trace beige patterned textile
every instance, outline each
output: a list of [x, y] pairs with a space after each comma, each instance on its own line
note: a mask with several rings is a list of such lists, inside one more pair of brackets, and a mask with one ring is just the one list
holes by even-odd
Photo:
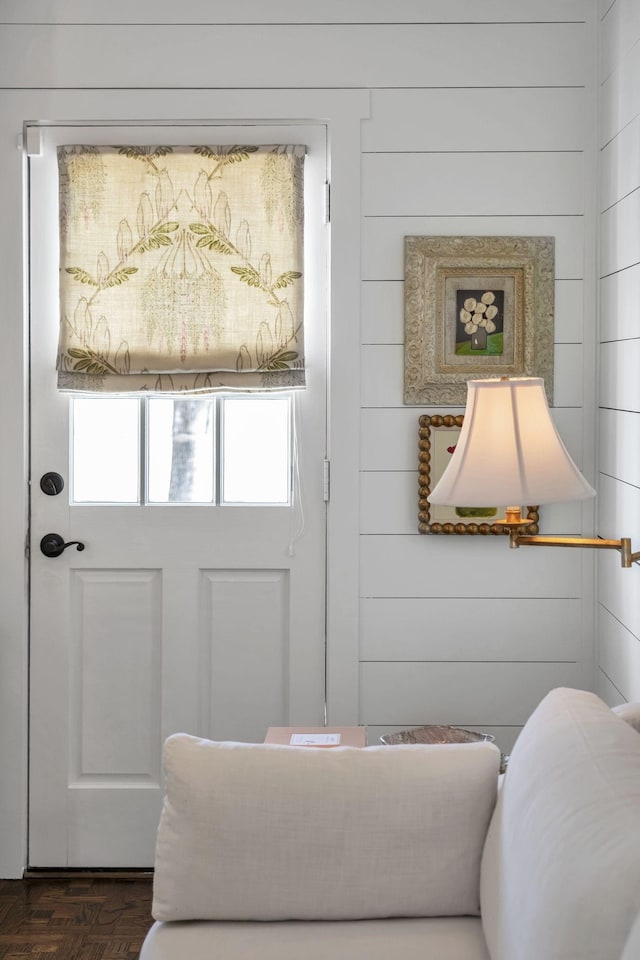
[[59, 390], [110, 393], [149, 391], [204, 393], [220, 390], [272, 390], [304, 387], [303, 300], [303, 169], [305, 147], [289, 145], [177, 146], [106, 146], [68, 145], [58, 148], [60, 207], [60, 337], [57, 364]]

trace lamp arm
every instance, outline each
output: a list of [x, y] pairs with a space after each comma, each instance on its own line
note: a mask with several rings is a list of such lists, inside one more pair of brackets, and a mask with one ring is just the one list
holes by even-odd
[[517, 529], [512, 528], [510, 532], [510, 546], [514, 548], [524, 545], [579, 547], [588, 547], [598, 549], [615, 549], [621, 552], [621, 564], [623, 568], [630, 568], [633, 563], [640, 563], [640, 552], [631, 552], [631, 538], [609, 539], [563, 536], [557, 536], [521, 535]]

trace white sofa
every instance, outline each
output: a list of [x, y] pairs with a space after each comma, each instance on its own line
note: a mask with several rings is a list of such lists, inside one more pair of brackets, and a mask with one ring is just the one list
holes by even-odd
[[321, 749], [215, 743], [177, 734], [165, 746], [167, 790], [157, 842], [153, 913], [156, 920], [142, 945], [141, 960], [490, 960], [640, 960], [640, 836], [640, 735], [630, 725], [637, 713], [620, 718], [592, 693], [559, 688], [548, 695], [528, 720], [515, 746], [502, 785], [497, 791], [499, 752], [492, 744]]

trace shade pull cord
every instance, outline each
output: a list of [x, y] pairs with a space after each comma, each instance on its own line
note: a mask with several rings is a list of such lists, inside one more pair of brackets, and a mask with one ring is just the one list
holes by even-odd
[[305, 521], [299, 458], [299, 423], [298, 396], [295, 392], [292, 397], [292, 493], [290, 539], [288, 549], [288, 556], [295, 556], [295, 544], [304, 535]]

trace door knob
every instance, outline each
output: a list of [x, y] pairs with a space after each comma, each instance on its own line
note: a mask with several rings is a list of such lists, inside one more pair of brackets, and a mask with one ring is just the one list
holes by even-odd
[[40, 480], [40, 487], [43, 493], [49, 496], [55, 496], [61, 493], [64, 488], [64, 479], [59, 473], [50, 471], [44, 474]]
[[60, 556], [68, 546], [76, 545], [77, 551], [82, 551], [86, 548], [82, 542], [76, 541], [65, 542], [63, 537], [55, 533], [48, 533], [41, 539], [40, 546], [41, 552], [46, 556], [51, 558]]

